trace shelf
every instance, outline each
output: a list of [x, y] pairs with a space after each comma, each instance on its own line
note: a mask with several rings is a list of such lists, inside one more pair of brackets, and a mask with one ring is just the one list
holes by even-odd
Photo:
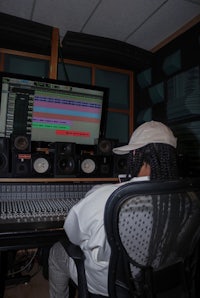
[[82, 178], [76, 178], [72, 177], [74, 178], [0, 178], [0, 182], [7, 182], [11, 183], [20, 182], [33, 182], [31, 183], [38, 182], [44, 183], [53, 182], [72, 182], [70, 183], [76, 182], [74, 183], [81, 182], [117, 182], [119, 181], [118, 178], [106, 177], [102, 178], [100, 177]]

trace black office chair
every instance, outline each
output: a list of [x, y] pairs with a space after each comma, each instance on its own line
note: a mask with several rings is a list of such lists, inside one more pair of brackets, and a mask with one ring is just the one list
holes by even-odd
[[[147, 181], [149, 182], [131, 182], [121, 186], [115, 191], [110, 196], [105, 207], [104, 219], [107, 238], [111, 248], [111, 253], [109, 265], [108, 282], [108, 289], [109, 297], [114, 298], [126, 298], [130, 297], [147, 298], [177, 298], [200, 297], [198, 286], [200, 280], [199, 267], [200, 213], [200, 178], [194, 179], [186, 179], [177, 181], [159, 182]], [[67, 252], [74, 260], [77, 266], [78, 274], [78, 290], [80, 298], [97, 297], [103, 297], [88, 293], [84, 264], [84, 255], [80, 248], [71, 243], [67, 237], [62, 243]]]

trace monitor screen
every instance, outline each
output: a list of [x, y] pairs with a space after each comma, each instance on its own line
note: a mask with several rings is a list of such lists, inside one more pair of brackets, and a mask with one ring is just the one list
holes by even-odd
[[69, 142], [88, 145], [94, 145], [100, 137], [104, 136], [105, 126], [106, 107], [108, 96], [108, 89], [101, 87], [77, 83], [68, 82], [49, 79], [45, 79], [29, 76], [5, 73], [0, 73], [0, 137], [10, 137], [11, 134], [26, 134], [31, 135], [31, 141], [59, 142]]

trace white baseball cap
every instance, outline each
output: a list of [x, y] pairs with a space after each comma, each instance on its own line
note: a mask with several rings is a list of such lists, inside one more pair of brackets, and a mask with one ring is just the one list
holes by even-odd
[[120, 155], [129, 153], [131, 151], [142, 147], [148, 145], [146, 144], [155, 143], [162, 143], [170, 145], [176, 148], [177, 144], [177, 140], [174, 135], [170, 128], [163, 124], [163, 123], [155, 121], [151, 121], [143, 124], [138, 127], [133, 133], [128, 144], [129, 145], [120, 146], [122, 147], [113, 148], [113, 152]]

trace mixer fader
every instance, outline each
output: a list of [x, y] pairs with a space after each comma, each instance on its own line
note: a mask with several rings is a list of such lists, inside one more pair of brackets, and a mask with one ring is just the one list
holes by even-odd
[[16, 182], [18, 183], [0, 183], [0, 232], [8, 231], [10, 230], [14, 231], [30, 229], [59, 228], [63, 226], [64, 219], [73, 205], [80, 201], [85, 195], [95, 184], [89, 183], [22, 183]]

